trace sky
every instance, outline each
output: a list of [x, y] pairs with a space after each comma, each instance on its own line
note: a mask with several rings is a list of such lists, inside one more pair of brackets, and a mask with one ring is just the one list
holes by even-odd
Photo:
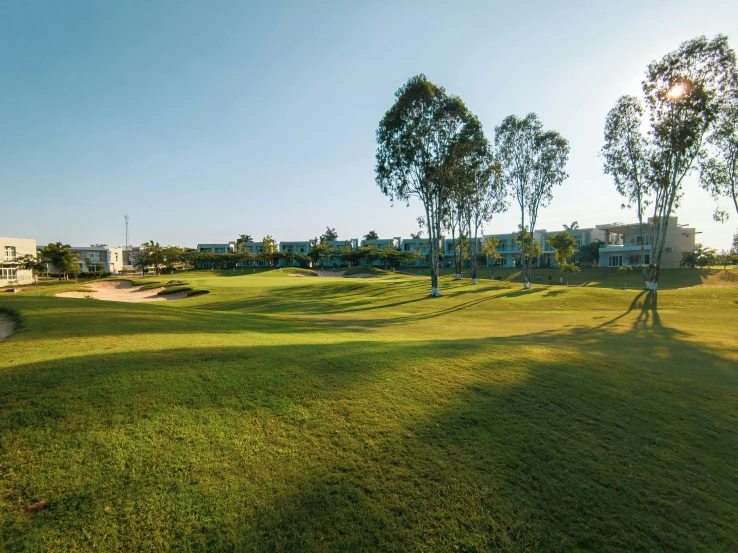
[[[393, 207], [374, 182], [376, 129], [399, 87], [418, 72], [460, 97], [480, 119], [489, 138], [505, 116], [537, 112], [546, 128], [560, 132], [571, 144], [567, 180], [555, 190], [552, 203], [540, 211], [538, 227], [556, 231], [575, 220], [583, 227], [636, 220], [634, 211], [625, 209], [599, 157], [606, 114], [621, 94], [638, 94], [647, 65], [695, 36], [725, 34], [738, 49], [738, 1], [505, 2], [472, 1], [281, 2], [128, 0], [124, 2], [0, 0], [0, 236], [32, 238], [41, 244], [59, 241], [79, 246], [94, 243], [125, 245], [125, 215], [129, 215], [130, 244], [151, 240], [185, 246], [234, 240], [241, 234], [285, 240], [310, 239], [334, 226], [341, 239], [358, 238], [374, 229], [381, 237], [408, 236], [423, 208], [417, 202]], [[696, 173], [685, 184], [685, 198], [675, 215], [703, 233], [696, 240], [719, 250], [729, 248], [738, 224], [736, 212], [725, 225], [711, 220], [715, 202], [698, 185]], [[520, 218], [516, 204], [484, 226], [487, 233], [513, 232]]]

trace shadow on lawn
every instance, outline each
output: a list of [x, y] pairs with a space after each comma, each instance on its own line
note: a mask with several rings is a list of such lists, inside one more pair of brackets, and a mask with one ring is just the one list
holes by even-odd
[[[685, 550], [729, 551], [737, 546], [732, 529], [738, 492], [731, 460], [738, 457], [734, 363], [718, 350], [667, 327], [655, 315], [655, 301], [638, 296], [625, 314], [594, 328], [574, 328], [495, 339], [404, 342], [354, 341], [336, 344], [203, 348], [83, 356], [18, 366], [0, 373], [0, 444], [13, 444], [0, 450], [0, 505], [49, 499], [49, 510], [31, 518], [12, 508], [0, 520], [0, 531], [10, 549], [26, 540], [68, 536], [70, 527], [79, 529], [80, 548], [146, 549], [146, 536], [173, 549], [240, 550], [397, 551], [415, 549], [460, 551]], [[609, 332], [629, 322], [630, 332]], [[658, 361], [648, 365], [649, 351]]]

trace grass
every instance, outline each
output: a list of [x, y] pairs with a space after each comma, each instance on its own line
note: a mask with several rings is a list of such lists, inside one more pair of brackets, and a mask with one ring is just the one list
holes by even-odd
[[[665, 271], [669, 288], [654, 296], [639, 290], [622, 290], [610, 275], [582, 274], [582, 287], [534, 285], [530, 292], [506, 280], [483, 280], [477, 285], [442, 277], [442, 298], [430, 299], [428, 279], [389, 273], [371, 279], [291, 278], [278, 271], [238, 274], [227, 271], [189, 271], [188, 283], [211, 293], [175, 302], [126, 304], [54, 298], [66, 285], [43, 287], [41, 299], [26, 292], [0, 297], [0, 307], [22, 316], [23, 326], [0, 346], [0, 550], [15, 551], [707, 551], [735, 551], [738, 514], [738, 287], [729, 271]], [[45, 499], [44, 507], [22, 509]]]
[[345, 269], [344, 276], [357, 275], [373, 275], [380, 274], [384, 272], [372, 267], [362, 266], [353, 266]]

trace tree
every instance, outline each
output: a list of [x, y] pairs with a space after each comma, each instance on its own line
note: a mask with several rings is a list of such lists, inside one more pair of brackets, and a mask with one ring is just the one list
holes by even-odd
[[598, 239], [596, 239], [588, 244], [580, 246], [575, 256], [580, 265], [591, 267], [597, 266], [599, 262], [599, 249], [606, 243]]
[[568, 276], [572, 273], [580, 271], [580, 268], [576, 265], [572, 263], [565, 263], [559, 268], [561, 268], [561, 272], [566, 274], [567, 275], [567, 279], [566, 284], [568, 288], [569, 285]]
[[68, 275], [72, 270], [74, 266], [78, 264], [78, 256], [71, 252], [71, 246], [59, 242], [47, 244], [40, 254], [40, 259], [45, 263], [49, 263], [59, 274], [59, 280], [68, 280]]
[[75, 277], [75, 282], [76, 282], [79, 275], [82, 271], [81, 264], [76, 262], [71, 264], [68, 268], [67, 272]]
[[547, 237], [546, 241], [554, 250], [554, 256], [557, 265], [563, 273], [564, 271], [564, 267], [568, 265], [568, 261], [574, 256], [574, 251], [577, 244], [573, 236], [567, 231], [563, 231]]
[[456, 187], [460, 192], [461, 201], [458, 208], [467, 235], [471, 241], [472, 275], [472, 284], [477, 284], [477, 268], [480, 254], [479, 239], [479, 232], [483, 225], [492, 219], [493, 214], [506, 210], [506, 192], [502, 183], [500, 167], [495, 161], [489, 144], [476, 117], [470, 114], [465, 133], [457, 144], [456, 157], [460, 158], [461, 170]]
[[337, 241], [338, 239], [338, 234], [335, 228], [326, 227], [326, 232], [320, 237], [321, 241]]
[[323, 266], [324, 264], [324, 259], [331, 256], [336, 251], [330, 245], [326, 243], [321, 241], [314, 245], [308, 255], [313, 262], [314, 266], [318, 265]]
[[683, 43], [678, 50], [667, 54], [662, 60], [652, 62], [649, 66], [642, 84], [650, 121], [649, 141], [651, 184], [654, 194], [652, 254], [646, 285], [649, 290], [657, 291], [661, 263], [669, 221], [683, 194], [682, 183], [703, 150], [704, 139], [720, 116], [725, 104], [725, 92], [735, 88], [737, 77], [735, 55], [728, 45], [727, 37], [718, 34], [712, 41], [703, 36]]
[[645, 210], [650, 203], [649, 196], [651, 188], [649, 170], [648, 143], [642, 132], [644, 109], [637, 97], [625, 95], [619, 98], [614, 108], [608, 113], [605, 124], [605, 143], [601, 150], [604, 172], [612, 176], [618, 193], [626, 200], [620, 208], [635, 208], [639, 224], [641, 242], [640, 264], [645, 262], [645, 246], [643, 221]]
[[540, 245], [534, 238], [528, 229], [523, 229], [519, 224], [519, 231], [512, 240], [518, 245], [520, 253], [520, 262], [522, 267], [524, 267], [525, 259], [529, 260], [530, 266], [537, 261], [541, 254], [541, 249]]
[[140, 269], [142, 274], [142, 278], [144, 278], [146, 268], [150, 266], [150, 255], [148, 250], [142, 247], [137, 250], [130, 253], [130, 259], [134, 269]]
[[44, 269], [44, 264], [42, 260], [30, 254], [26, 254], [16, 260], [18, 269], [29, 271], [31, 272], [36, 286], [37, 296], [39, 296], [38, 281], [38, 276]]
[[168, 246], [164, 248], [163, 247], [162, 251], [165, 267], [172, 273], [174, 269], [174, 265], [180, 263], [184, 261], [184, 251], [182, 248], [175, 246]]
[[564, 224], [563, 223], [563, 227], [566, 231], [570, 231], [574, 230], [579, 229], [579, 225], [578, 221], [573, 221], [570, 225]]
[[733, 254], [738, 255], [738, 230], [733, 237], [731, 252]]
[[624, 275], [624, 289], [628, 290], [627, 289], [627, 275], [633, 271], [633, 266], [631, 265], [624, 265], [618, 268], [618, 273], [620, 273]]
[[363, 236], [363, 237], [365, 241], [376, 240], [380, 239], [378, 235], [373, 229]]
[[485, 257], [492, 260], [492, 279], [494, 279], [494, 270], [495, 262], [503, 257], [498, 253], [497, 249], [499, 246], [499, 241], [495, 236], [486, 238], [482, 247], [482, 252]]
[[243, 249], [245, 243], [249, 242], [253, 242], [253, 238], [251, 235], [247, 234], [240, 234], [238, 239], [236, 241], [236, 251], [240, 253]]
[[161, 270], [161, 266], [165, 264], [166, 260], [165, 257], [164, 250], [159, 243], [152, 240], [142, 243], [141, 249], [146, 250], [148, 265], [154, 267], [155, 276], [159, 275]]
[[[716, 200], [725, 197], [731, 198], [736, 211], [738, 214], [738, 87], [728, 97], [714, 130], [706, 140], [708, 148], [700, 158], [700, 180], [703, 188], [709, 191]], [[716, 208], [714, 219], [721, 221], [727, 220], [728, 213]]]
[[[551, 200], [554, 186], [560, 185], [568, 176], [565, 170], [570, 148], [568, 142], [556, 131], [544, 131], [542, 124], [536, 114], [530, 113], [522, 120], [513, 115], [507, 117], [495, 130], [495, 158], [501, 165], [503, 181], [519, 204], [521, 215], [521, 230], [529, 229], [526, 235], [531, 244], [525, 248], [522, 259], [524, 288], [530, 288], [534, 249], [533, 242], [533, 234], [540, 207], [546, 207]], [[526, 227], [526, 214], [528, 218]]]
[[275, 268], [278, 260], [278, 245], [275, 239], [269, 235], [267, 235], [262, 239], [261, 246], [261, 251], [256, 256], [257, 261], [265, 262], [271, 269]]
[[382, 192], [393, 202], [397, 200], [409, 203], [410, 197], [417, 198], [423, 204], [430, 251], [431, 295], [435, 297], [440, 296], [438, 284], [439, 272], [439, 249], [443, 216], [448, 207], [457, 164], [449, 161], [454, 154], [454, 146], [463, 132], [469, 120], [466, 108], [460, 98], [447, 95], [444, 89], [431, 82], [422, 74], [410, 79], [396, 94], [396, 101], [381, 120], [377, 131], [376, 182]]

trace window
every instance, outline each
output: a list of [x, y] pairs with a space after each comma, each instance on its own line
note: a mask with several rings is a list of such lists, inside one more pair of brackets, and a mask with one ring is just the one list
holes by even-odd
[[644, 263], [646, 264], [650, 264], [650, 256], [649, 254], [645, 254], [644, 257]]
[[101, 252], [87, 252], [87, 259], [91, 261], [99, 261], [103, 258]]
[[13, 268], [5, 268], [5, 267], [1, 269], [0, 277], [4, 280], [17, 280], [17, 269]]
[[224, 254], [225, 252], [225, 248], [220, 248], [216, 247], [215, 249], [215, 253], [218, 254]]
[[609, 258], [608, 265], [611, 267], [618, 267], [622, 266], [622, 256], [612, 256]]
[[13, 246], [5, 246], [4, 251], [5, 249], [5, 256], [6, 260], [9, 259], [14, 259], [16, 256], [16, 248]]
[[212, 252], [211, 248], [206, 248], [202, 247], [204, 248], [200, 248], [200, 252], [203, 253], [210, 253]]

